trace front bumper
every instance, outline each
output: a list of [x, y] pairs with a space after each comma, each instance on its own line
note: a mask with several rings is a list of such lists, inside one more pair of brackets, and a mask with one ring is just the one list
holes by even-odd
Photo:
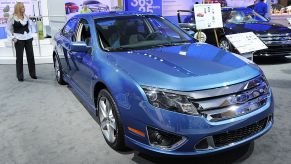
[[[273, 122], [273, 114], [274, 108], [272, 96], [270, 96], [267, 104], [259, 109], [245, 115], [238, 117], [230, 119], [217, 122], [210, 122], [202, 117], [179, 114], [165, 110], [149, 109], [145, 110], [149, 110], [148, 117], [151, 117], [151, 120], [157, 120], [152, 123], [146, 123], [142, 121], [134, 120], [135, 126], [145, 131], [148, 126], [154, 127], [161, 130], [174, 134], [185, 137], [187, 139], [174, 149], [169, 150], [163, 149], [158, 148], [150, 145], [148, 139], [147, 135], [143, 138], [134, 134], [130, 132], [127, 132], [125, 138], [126, 144], [130, 147], [146, 153], [151, 153], [157, 155], [190, 156], [200, 155], [212, 153], [226, 150], [249, 142], [261, 136], [271, 129]], [[194, 147], [203, 139], [215, 136], [223, 136], [220, 134], [227, 134], [248, 127], [259, 122], [264, 119], [268, 119], [268, 120], [264, 127], [240, 140], [225, 145], [203, 150], [198, 150]]]
[[254, 53], [254, 56], [287, 56], [291, 55], [291, 45], [267, 45], [268, 47], [268, 49], [257, 51]]

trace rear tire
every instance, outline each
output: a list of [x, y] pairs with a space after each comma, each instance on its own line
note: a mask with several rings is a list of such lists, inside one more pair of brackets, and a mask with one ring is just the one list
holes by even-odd
[[120, 115], [117, 109], [117, 106], [112, 96], [106, 89], [102, 89], [99, 93], [98, 95], [96, 105], [97, 103], [97, 109], [100, 126], [103, 136], [108, 145], [115, 150], [125, 150], [126, 148], [124, 142], [124, 132], [122, 124], [120, 119]]
[[54, 55], [53, 59], [54, 63], [54, 68], [56, 76], [56, 78], [57, 82], [61, 85], [65, 85], [66, 83], [63, 78], [63, 72], [58, 58], [57, 55]]

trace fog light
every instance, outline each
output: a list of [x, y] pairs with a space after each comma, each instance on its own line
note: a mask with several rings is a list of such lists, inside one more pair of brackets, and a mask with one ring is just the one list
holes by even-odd
[[186, 139], [183, 137], [169, 133], [162, 131], [159, 130], [154, 128], [148, 127], [147, 128], [149, 141], [152, 146], [157, 147], [161, 149], [174, 149], [183, 143]]

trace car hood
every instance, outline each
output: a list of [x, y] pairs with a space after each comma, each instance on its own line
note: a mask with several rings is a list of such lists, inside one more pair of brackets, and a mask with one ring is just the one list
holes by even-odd
[[279, 34], [283, 33], [283, 34], [287, 33], [291, 33], [291, 29], [288, 28], [280, 24], [271, 23], [267, 22], [259, 22], [257, 23], [250, 23], [238, 24], [228, 23], [224, 25], [226, 34], [230, 34], [246, 32], [253, 32], [256, 34], [268, 34], [266, 33], [275, 34]]
[[260, 70], [256, 65], [248, 63], [248, 60], [243, 60], [239, 57], [223, 50], [207, 44], [196, 43], [194, 44], [190, 44], [179, 46], [156, 48], [145, 50], [139, 50], [124, 52], [113, 52], [108, 55], [108, 59], [112, 65], [125, 72], [133, 78], [140, 85], [183, 91], [189, 91], [207, 89], [225, 86], [234, 84], [248, 80], [260, 74]]

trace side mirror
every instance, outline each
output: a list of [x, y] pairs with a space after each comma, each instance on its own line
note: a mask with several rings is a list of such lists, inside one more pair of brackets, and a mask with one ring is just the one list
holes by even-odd
[[70, 45], [70, 50], [73, 52], [87, 52], [91, 50], [91, 47], [90, 46], [86, 46], [88, 45], [84, 42], [83, 41], [79, 42], [72, 42]]

